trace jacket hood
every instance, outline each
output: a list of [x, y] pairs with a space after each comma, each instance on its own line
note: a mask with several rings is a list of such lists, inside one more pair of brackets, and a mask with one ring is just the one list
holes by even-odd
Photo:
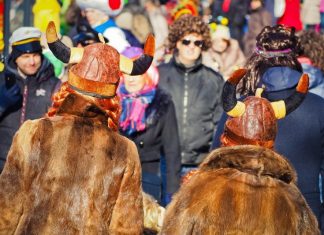
[[[54, 69], [53, 65], [50, 63], [48, 59], [47, 59], [42, 55], [41, 54], [42, 59], [40, 60], [42, 60], [40, 68], [36, 74], [37, 75], [33, 75], [33, 77], [36, 77], [37, 81], [40, 82], [45, 81], [55, 76]], [[21, 77], [19, 73], [18, 72], [16, 63], [13, 60], [11, 55], [10, 54], [8, 58], [5, 62], [5, 75], [10, 77], [14, 77], [18, 79], [21, 79]]]
[[296, 86], [302, 74], [298, 71], [292, 69], [288, 67], [273, 67], [266, 70], [266, 71], [263, 75], [260, 82], [259, 87], [260, 87], [265, 84], [265, 91], [271, 92], [284, 90], [292, 88]]

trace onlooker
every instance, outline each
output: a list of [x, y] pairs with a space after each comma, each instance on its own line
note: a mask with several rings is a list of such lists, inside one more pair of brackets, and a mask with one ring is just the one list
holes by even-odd
[[81, 14], [88, 22], [93, 29], [108, 39], [110, 45], [117, 49], [120, 52], [124, 50], [130, 44], [126, 41], [126, 37], [123, 31], [117, 26], [113, 17], [119, 13], [123, 8], [123, 1], [117, 1], [121, 4], [114, 4], [112, 0], [107, 1], [95, 0], [88, 1], [84, 0], [76, 0], [77, 5], [81, 8]]
[[231, 75], [233, 71], [239, 67], [243, 66], [245, 62], [245, 57], [239, 45], [237, 40], [233, 39], [230, 35], [229, 28], [224, 25], [218, 24], [215, 31], [211, 34], [212, 41], [212, 45], [210, 49], [203, 53], [203, 64], [218, 72], [222, 75], [225, 81]]
[[[286, 118], [278, 121], [278, 134], [275, 143], [275, 148], [278, 153], [284, 155], [292, 164], [296, 170], [298, 177], [298, 186], [309, 205], [319, 221], [319, 225], [323, 227], [323, 221], [320, 220], [322, 207], [320, 199], [319, 174], [323, 173], [324, 159], [324, 100], [320, 97], [309, 92], [302, 104], [292, 113]], [[242, 86], [240, 90], [242, 94], [253, 94], [257, 87], [264, 85], [265, 89], [262, 96], [272, 101], [289, 97], [294, 91], [302, 72], [302, 68], [296, 56], [299, 50], [298, 39], [293, 28], [286, 27], [281, 25], [272, 26], [265, 27], [257, 37], [256, 46], [257, 49], [247, 62], [248, 71], [243, 80]], [[226, 116], [223, 115], [213, 141], [213, 148], [220, 146], [219, 138], [222, 133]]]
[[208, 26], [200, 17], [189, 15], [183, 15], [170, 26], [168, 39], [169, 43], [168, 48], [173, 51], [173, 56], [169, 63], [158, 66], [160, 77], [159, 86], [168, 91], [171, 95], [176, 108], [176, 112], [181, 148], [181, 156], [183, 168], [183, 173], [198, 165], [206, 156], [209, 151], [213, 131], [216, 127], [222, 111], [221, 103], [220, 99], [223, 82], [222, 76], [202, 64], [201, 52], [209, 49], [211, 43], [210, 34]]
[[306, 31], [302, 31], [300, 35], [300, 47], [301, 51], [298, 59], [302, 66], [304, 72], [309, 74], [310, 78], [310, 88], [309, 92], [316, 94], [324, 98], [324, 59], [323, 61], [324, 55], [324, 37], [318, 33], [312, 30], [308, 30]]
[[[163, 155], [166, 161], [166, 191], [169, 202], [172, 194], [176, 192], [179, 186], [181, 161], [180, 154], [178, 132], [177, 124], [174, 106], [170, 96], [160, 88], [157, 87], [159, 76], [157, 69], [152, 65], [145, 74], [137, 76], [124, 75], [119, 86], [118, 93], [121, 98], [122, 110], [120, 121], [120, 130], [122, 134], [133, 140], [137, 147], [141, 161], [143, 180], [143, 190], [156, 198], [160, 204], [163, 201], [161, 197], [162, 193], [162, 182], [160, 168], [160, 160]], [[143, 52], [141, 48], [133, 47], [128, 47], [122, 54], [129, 58], [134, 59], [142, 55]]]
[[247, 58], [251, 56], [253, 53], [255, 49], [255, 41], [257, 36], [265, 26], [271, 26], [272, 24], [272, 17], [270, 13], [264, 8], [264, 4], [263, 0], [252, 0], [250, 4], [250, 10], [248, 20], [248, 30], [244, 36], [243, 40], [244, 48], [244, 53]]
[[120, 73], [141, 74], [149, 67], [152, 60], [154, 49], [154, 41], [150, 40], [147, 46], [149, 52], [145, 51], [142, 60], [132, 62], [126, 58], [121, 57], [115, 49], [103, 43], [99, 43], [78, 49], [69, 48], [60, 41], [56, 34], [54, 23], [50, 22], [47, 31], [47, 40], [50, 48], [59, 59], [66, 63], [73, 63], [70, 71], [68, 80], [54, 96], [54, 102], [46, 117], [31, 121], [26, 121], [17, 132], [8, 155], [8, 160], [0, 177], [0, 230], [2, 234], [136, 234], [142, 234], [143, 228], [143, 202], [141, 186], [141, 169], [138, 155], [135, 144], [118, 133], [118, 126], [120, 111], [119, 97], [115, 96]]
[[320, 23], [321, 19], [320, 18], [320, 1], [322, 0], [303, 0], [303, 3], [301, 9], [301, 19], [305, 29], [310, 29], [315, 30]]
[[42, 48], [40, 42], [41, 32], [37, 29], [33, 27], [21, 27], [14, 31], [9, 41], [12, 47], [12, 51], [5, 63], [5, 69], [0, 80], [0, 169], [1, 171], [5, 162], [8, 151], [15, 133], [23, 122], [28, 119], [35, 119], [43, 116], [51, 105], [51, 96], [61, 83], [54, 75], [54, 70], [53, 66], [42, 54]]

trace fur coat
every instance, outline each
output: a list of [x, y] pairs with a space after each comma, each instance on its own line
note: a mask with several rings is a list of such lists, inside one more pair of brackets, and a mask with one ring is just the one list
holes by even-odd
[[8, 156], [8, 160], [0, 177], [0, 234], [85, 234], [141, 234], [143, 227], [143, 213], [140, 163], [136, 147], [132, 142], [107, 127], [107, 117], [94, 104], [77, 94], [70, 94], [65, 99], [56, 116], [51, 118], [44, 118], [25, 122], [16, 134]]
[[243, 145], [244, 146], [226, 147], [215, 150], [202, 162], [197, 173], [190, 178], [188, 182], [182, 186], [167, 209], [162, 228], [161, 234], [171, 234], [175, 235], [192, 234], [269, 234], [273, 235], [284, 234], [319, 234], [318, 225], [316, 219], [296, 186], [296, 173], [287, 160], [273, 151], [262, 147]]

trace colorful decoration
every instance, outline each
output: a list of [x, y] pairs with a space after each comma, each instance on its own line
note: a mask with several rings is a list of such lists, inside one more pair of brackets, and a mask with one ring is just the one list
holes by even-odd
[[34, 27], [36, 27], [39, 29], [44, 33], [46, 32], [46, 29], [49, 22], [52, 21], [54, 22], [57, 30], [59, 31], [60, 27], [60, 12], [61, 8], [60, 5], [57, 0], [36, 0], [32, 10], [34, 14]]

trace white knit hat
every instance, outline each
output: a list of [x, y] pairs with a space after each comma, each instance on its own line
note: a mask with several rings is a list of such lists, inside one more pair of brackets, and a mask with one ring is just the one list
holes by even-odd
[[83, 10], [87, 8], [90, 8], [99, 10], [105, 12], [107, 15], [111, 16], [115, 16], [119, 14], [123, 8], [124, 4], [124, 1], [122, 0], [76, 0], [76, 4]]
[[212, 39], [219, 38], [225, 39], [226, 40], [230, 40], [231, 36], [230, 38], [230, 31], [228, 27], [223, 25], [218, 24], [216, 28], [215, 32], [212, 33]]

